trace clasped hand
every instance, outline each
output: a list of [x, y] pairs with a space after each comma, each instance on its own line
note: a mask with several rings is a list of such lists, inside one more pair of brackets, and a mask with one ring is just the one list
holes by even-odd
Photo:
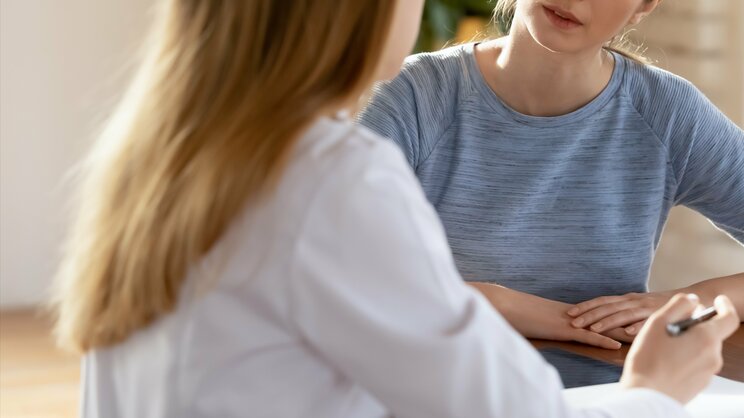
[[630, 293], [618, 296], [601, 296], [575, 305], [566, 312], [572, 318], [571, 325], [576, 328], [587, 329], [599, 333], [604, 333], [611, 330], [621, 329], [628, 338], [623, 338], [626, 342], [633, 339], [638, 333], [647, 319], [656, 311], [667, 303], [675, 293], [672, 292], [651, 292], [647, 293]]

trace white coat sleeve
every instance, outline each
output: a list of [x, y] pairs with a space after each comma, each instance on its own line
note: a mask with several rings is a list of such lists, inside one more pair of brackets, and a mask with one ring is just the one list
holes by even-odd
[[291, 291], [292, 317], [302, 335], [329, 363], [370, 392], [396, 417], [523, 417], [604, 417], [623, 418], [687, 416], [681, 404], [653, 390], [628, 390], [594, 409], [573, 410], [565, 403], [558, 374], [524, 338], [514, 331], [480, 294], [466, 285], [458, 274], [440, 222], [403, 157], [393, 145], [381, 143], [372, 147], [366, 157], [341, 164], [333, 179], [324, 183], [309, 205], [302, 232], [292, 255]]

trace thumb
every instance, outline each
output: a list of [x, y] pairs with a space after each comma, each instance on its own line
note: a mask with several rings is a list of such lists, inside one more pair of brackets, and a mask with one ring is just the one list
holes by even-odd
[[716, 308], [717, 314], [711, 321], [711, 326], [715, 327], [716, 333], [718, 335], [723, 339], [727, 338], [739, 328], [740, 320], [735, 308], [729, 298], [724, 295], [720, 295], [715, 298], [714, 303]]
[[699, 303], [699, 299], [697, 295], [693, 294], [676, 294], [671, 300], [656, 312], [653, 316], [660, 318], [668, 322], [672, 322], [682, 320], [690, 317]]

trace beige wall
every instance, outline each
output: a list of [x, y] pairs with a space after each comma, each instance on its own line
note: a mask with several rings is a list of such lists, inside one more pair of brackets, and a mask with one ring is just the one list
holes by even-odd
[[58, 251], [64, 228], [63, 208], [68, 190], [61, 181], [74, 162], [78, 160], [119, 92], [125, 79], [124, 63], [130, 59], [144, 30], [146, 11], [153, 1], [147, 0], [0, 0], [0, 306], [9, 307], [34, 303], [42, 300], [58, 260]]
[[[647, 54], [657, 61], [658, 65], [690, 80], [699, 88], [726, 114], [740, 126], [744, 126], [744, 23], [744, 3], [740, 0], [666, 0], [646, 22], [639, 27], [634, 36], [648, 47]], [[744, 248], [712, 226], [705, 218], [690, 210], [676, 207], [672, 212], [653, 266], [651, 285], [652, 289], [665, 289], [681, 287], [701, 279], [744, 272]]]

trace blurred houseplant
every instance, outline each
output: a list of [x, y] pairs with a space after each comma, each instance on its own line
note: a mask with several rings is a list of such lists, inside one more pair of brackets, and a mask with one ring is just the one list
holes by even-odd
[[438, 50], [448, 42], [454, 40], [458, 42], [467, 41], [482, 32], [489, 32], [488, 24], [497, 0], [427, 0], [425, 6], [420, 35], [416, 48], [418, 52]]

